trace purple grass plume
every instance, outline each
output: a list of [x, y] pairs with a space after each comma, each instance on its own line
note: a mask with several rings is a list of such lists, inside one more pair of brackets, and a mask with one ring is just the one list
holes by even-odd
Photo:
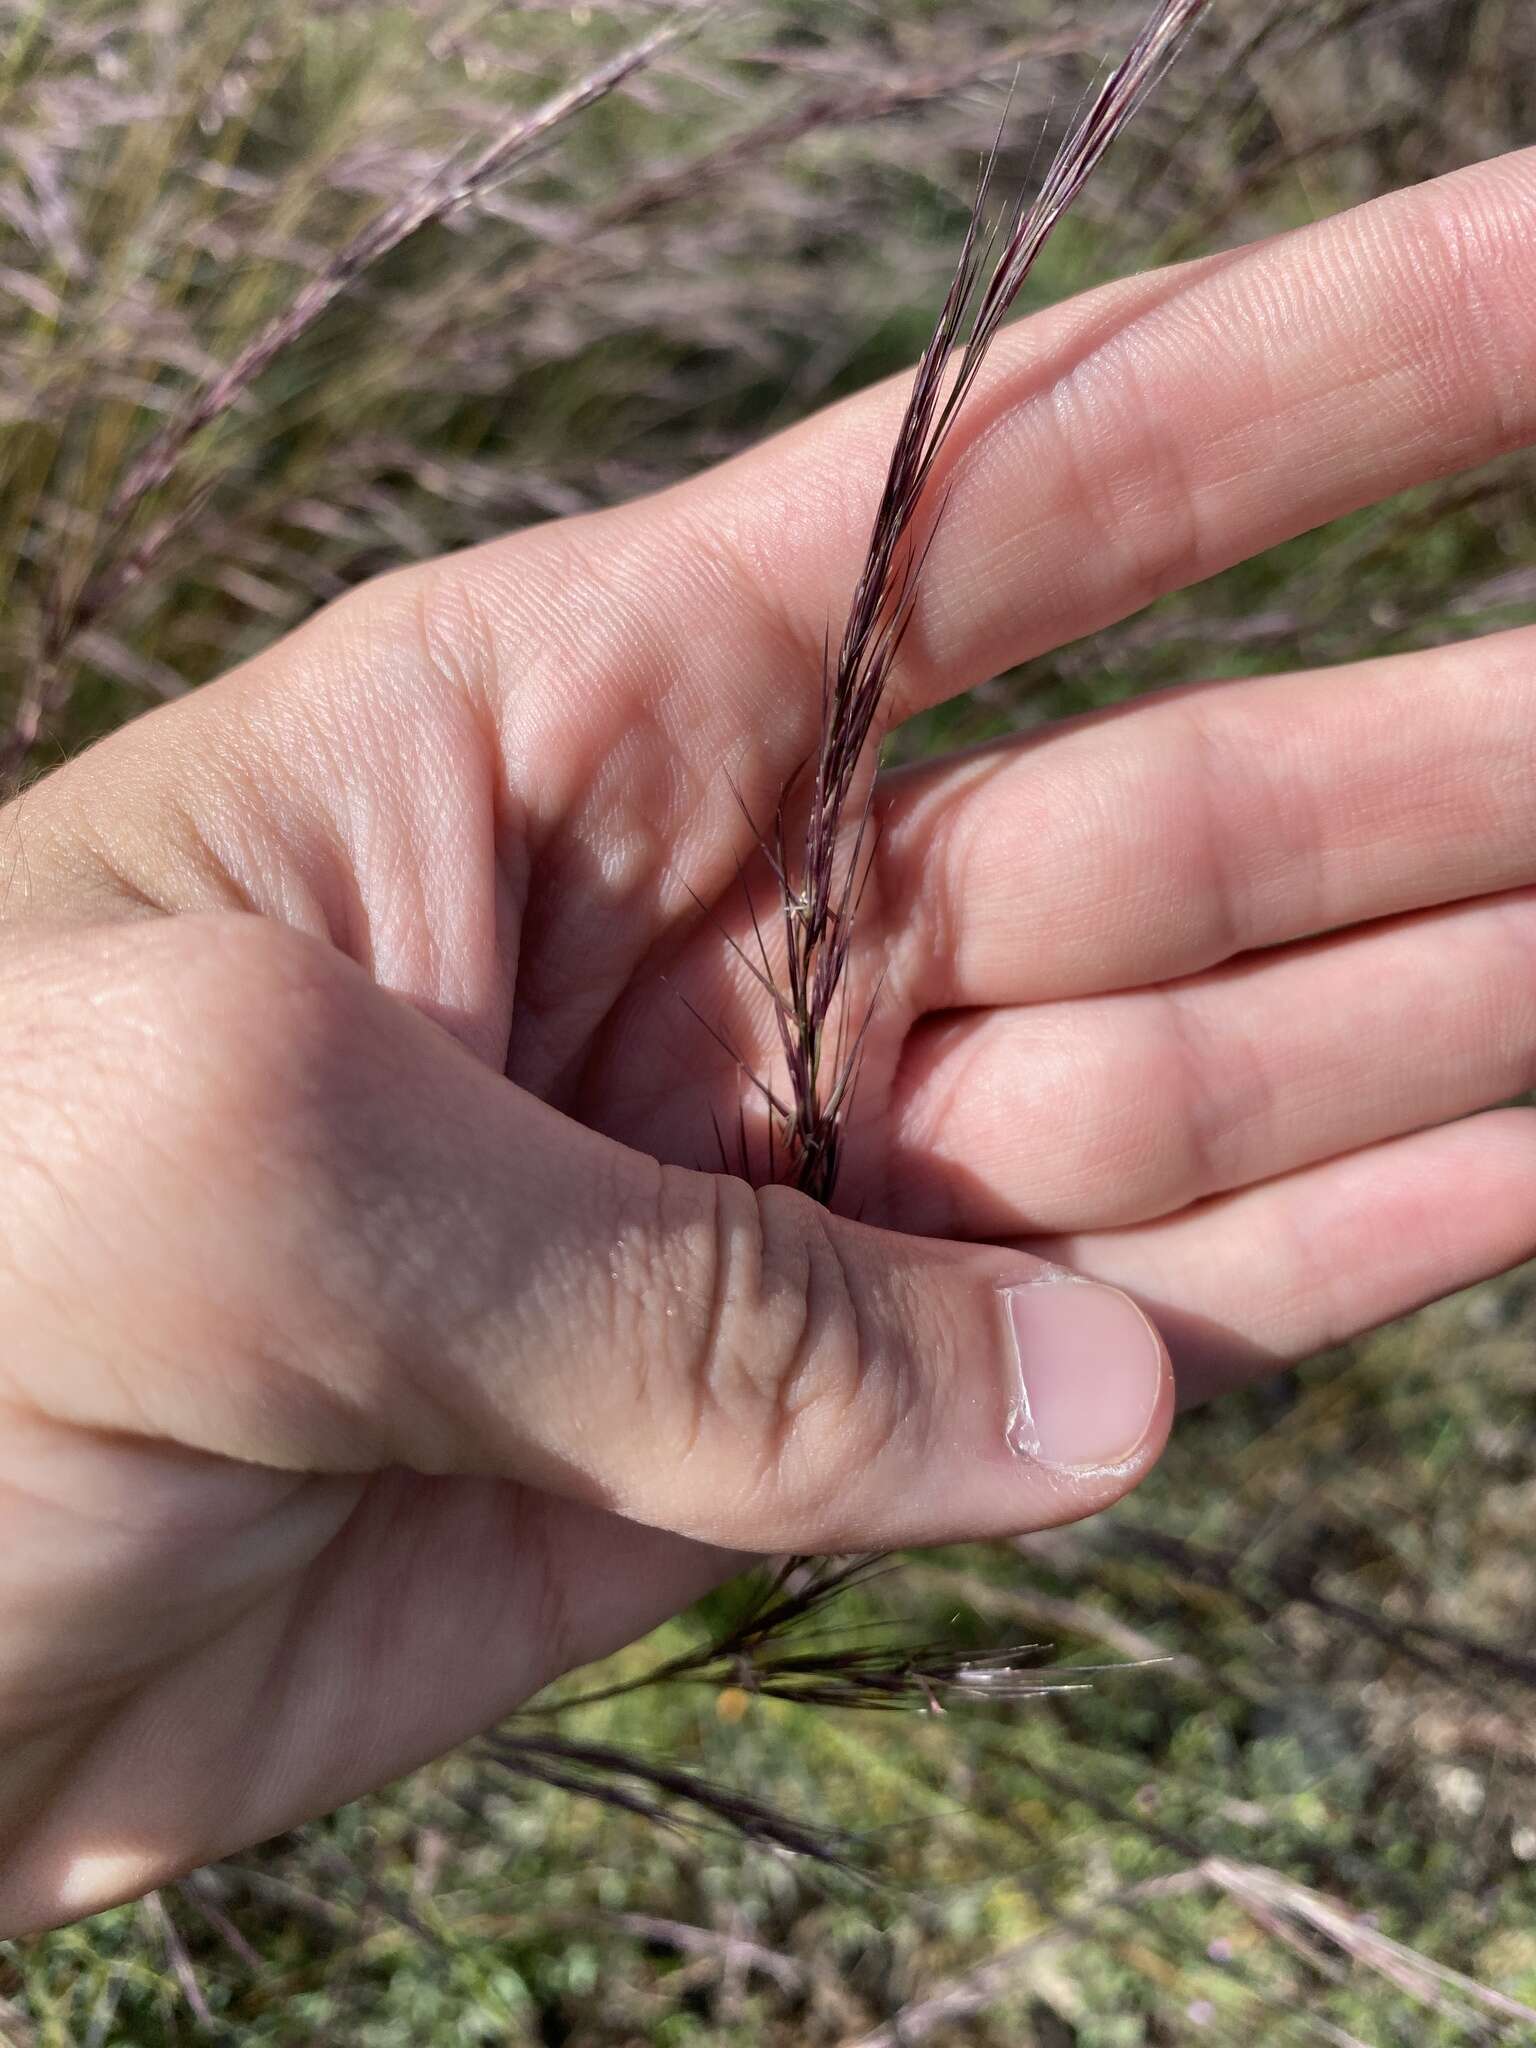
[[851, 1025], [843, 996], [854, 926], [872, 843], [872, 778], [864, 774], [862, 808], [855, 810], [855, 793], [918, 597], [922, 571], [944, 508], [928, 502], [936, 468], [994, 341], [1041, 252], [1111, 146], [1154, 89], [1204, 10], [1207, 0], [1160, 0], [1130, 51], [1074, 120], [1035, 197], [990, 220], [997, 146], [985, 164], [953, 281], [919, 365], [894, 448], [840, 645], [824, 676], [820, 739], [811, 775], [803, 838], [792, 834], [783, 800], [762, 846], [777, 882], [785, 948], [783, 973], [776, 973], [760, 931], [761, 978], [770, 987], [787, 1078], [787, 1101], [759, 1082], [776, 1120], [770, 1134], [770, 1174], [827, 1204], [836, 1189], [844, 1133], [876, 992], [861, 1021]]

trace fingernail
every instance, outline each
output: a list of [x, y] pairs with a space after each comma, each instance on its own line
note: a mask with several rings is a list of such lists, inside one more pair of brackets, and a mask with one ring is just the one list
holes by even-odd
[[1152, 1325], [1125, 1293], [1067, 1277], [1045, 1278], [1004, 1292], [1015, 1355], [1018, 1379], [1012, 1390], [1007, 1442], [1014, 1451], [1050, 1465], [1079, 1470], [1123, 1464], [1141, 1446], [1156, 1412], [1167, 1367], [1163, 1346]]

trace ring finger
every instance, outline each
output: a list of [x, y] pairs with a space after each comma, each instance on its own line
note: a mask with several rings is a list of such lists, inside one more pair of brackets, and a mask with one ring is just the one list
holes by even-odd
[[1536, 797], [1525, 766], [1536, 747], [1536, 629], [1520, 629], [1453, 646], [1324, 671], [1177, 690], [962, 758], [896, 774], [886, 781], [879, 852], [879, 897], [901, 921], [892, 943], [895, 979], [914, 1012], [959, 1009], [1091, 995], [1183, 978], [1238, 955], [1383, 917], [1536, 883]]
[[1111, 996], [928, 1020], [908, 1040], [893, 1103], [892, 1185], [901, 1191], [901, 1226], [982, 1237], [1120, 1227], [1173, 1213], [1209, 1197], [1501, 1102], [1536, 1084], [1536, 889], [1526, 890], [1245, 959], [1188, 981]]

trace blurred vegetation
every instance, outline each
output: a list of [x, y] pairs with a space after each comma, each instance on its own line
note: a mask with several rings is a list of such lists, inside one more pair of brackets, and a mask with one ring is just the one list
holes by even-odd
[[[475, 1751], [141, 1905], [0, 1953], [0, 2038], [17, 2043], [490, 2041], [516, 2044], [987, 2043], [1089, 2048], [1180, 2042], [1482, 2043], [1532, 2040], [1536, 1993], [1535, 1294], [1520, 1275], [1429, 1311], [1273, 1388], [1188, 1419], [1157, 1476], [1095, 1524], [1015, 1545], [902, 1560], [821, 1621], [858, 1639], [1051, 1643], [1050, 1676], [1118, 1664], [1032, 1702], [893, 1714], [788, 1706], [734, 1686], [650, 1689], [561, 1716], [561, 1730], [660, 1755], [853, 1838], [849, 1871], [513, 1781]], [[664, 483], [909, 360], [926, 333], [1003, 90], [1018, 70], [1012, 174], [1140, 13], [1136, 5], [778, 0], [720, 11], [515, 169], [371, 267], [185, 446], [163, 486], [115, 504], [143, 447], [391, 201], [661, 20], [660, 8], [451, 0], [0, 0], [0, 728], [37, 724], [30, 768], [256, 650], [328, 596], [392, 563]], [[1527, 139], [1536, 32], [1527, 0], [1228, 0], [1031, 284], [1038, 302], [1145, 265], [1244, 241]], [[1536, 504], [1527, 463], [1505, 463], [1312, 534], [929, 716], [894, 743], [909, 755], [1184, 679], [1338, 661], [1536, 619]], [[695, 1615], [615, 1663], [636, 1670], [708, 1625]]]

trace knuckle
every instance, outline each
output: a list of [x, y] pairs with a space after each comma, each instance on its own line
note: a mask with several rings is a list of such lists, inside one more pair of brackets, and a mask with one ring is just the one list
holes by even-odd
[[500, 635], [494, 601], [482, 578], [459, 557], [451, 556], [402, 571], [399, 595], [410, 607], [408, 623], [424, 674], [438, 684], [450, 699], [480, 700], [498, 674]]
[[[1169, 427], [1167, 406], [1143, 383], [1135, 337], [1121, 332], [1087, 358], [1054, 394], [1059, 446], [1086, 516], [1092, 521], [1124, 596], [1116, 600], [1138, 608], [1200, 579], [1211, 556], [1204, 524], [1201, 494], [1190, 471], [1179, 435]], [[1113, 422], [1114, 461], [1107, 464], [1079, 457], [1077, 450], [1102, 445], [1107, 424]]]
[[903, 1426], [909, 1408], [893, 1348], [871, 1330], [838, 1224], [810, 1199], [784, 1187], [755, 1191], [741, 1181], [721, 1178], [712, 1182], [695, 1283], [705, 1307], [685, 1369], [690, 1405], [689, 1444], [709, 1446], [709, 1469], [731, 1471], [735, 1481], [734, 1509], [759, 1541], [794, 1540], [804, 1535], [803, 1515], [819, 1516]]
[[350, 1092], [345, 1079], [366, 1060], [368, 1027], [365, 978], [324, 943], [267, 919], [242, 914], [174, 919], [157, 930], [124, 1001], [125, 1048], [152, 1077], [152, 1123], [172, 1145], [210, 1151], [221, 1163], [265, 1157], [303, 1141], [319, 1117], [329, 1126]]

